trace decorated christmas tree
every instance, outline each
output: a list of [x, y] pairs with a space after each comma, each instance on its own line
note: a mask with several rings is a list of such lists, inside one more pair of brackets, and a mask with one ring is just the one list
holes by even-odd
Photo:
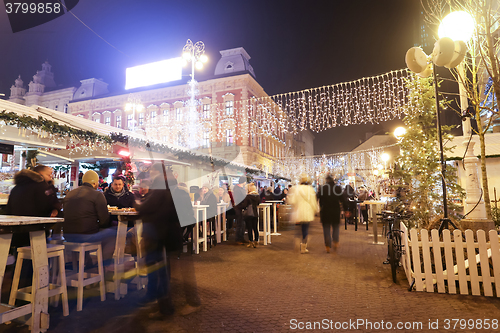
[[[404, 194], [401, 198], [413, 213], [412, 221], [415, 226], [426, 228], [433, 222], [443, 217], [442, 186], [442, 177], [440, 161], [440, 155], [436, 123], [436, 105], [432, 77], [423, 79], [415, 77], [407, 80], [408, 100], [403, 107], [404, 117], [403, 121], [407, 131], [399, 141], [401, 153], [396, 159], [396, 167], [391, 176], [398, 180], [398, 187], [404, 189]], [[457, 184], [456, 169], [448, 162], [446, 170], [447, 197], [449, 214], [452, 218], [458, 215], [453, 213], [459, 209], [452, 199], [463, 197], [463, 189]], [[451, 126], [442, 126], [443, 143], [452, 138], [450, 134]], [[444, 147], [444, 154], [451, 149]], [[442, 100], [441, 107], [445, 106], [446, 102]]]

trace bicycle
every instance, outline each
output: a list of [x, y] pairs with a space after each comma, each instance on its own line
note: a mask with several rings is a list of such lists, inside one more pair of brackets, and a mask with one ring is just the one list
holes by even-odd
[[[399, 229], [399, 224], [401, 220], [408, 217], [408, 214], [402, 214], [390, 211], [383, 211], [383, 219], [387, 224], [388, 231], [387, 234], [387, 242], [388, 250], [387, 259], [383, 264], [390, 264], [393, 282], [397, 284], [397, 270], [400, 265], [402, 255], [405, 254], [405, 250], [401, 240], [403, 231]], [[396, 229], [394, 225], [398, 226]]]

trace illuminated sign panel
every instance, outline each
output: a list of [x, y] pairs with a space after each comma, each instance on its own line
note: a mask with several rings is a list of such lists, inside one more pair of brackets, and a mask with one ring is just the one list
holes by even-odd
[[172, 81], [181, 80], [182, 76], [182, 57], [170, 59], [133, 67], [127, 68], [126, 71], [126, 84], [125, 89], [130, 89], [140, 87], [153, 85]]

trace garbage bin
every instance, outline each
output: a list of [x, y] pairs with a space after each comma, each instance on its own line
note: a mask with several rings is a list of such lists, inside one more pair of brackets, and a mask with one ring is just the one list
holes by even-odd
[[279, 226], [278, 230], [284, 230], [292, 228], [294, 226], [294, 222], [293, 222], [291, 217], [292, 211], [292, 206], [283, 204], [279, 206], [278, 211], [278, 220]]

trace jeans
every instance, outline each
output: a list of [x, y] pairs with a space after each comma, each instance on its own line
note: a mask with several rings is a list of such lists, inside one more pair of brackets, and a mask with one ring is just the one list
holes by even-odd
[[325, 246], [330, 247], [331, 247], [332, 238], [334, 243], [338, 243], [339, 241], [339, 229], [340, 223], [331, 224], [325, 223], [322, 224], [323, 230]]
[[67, 242], [83, 243], [87, 242], [91, 243], [96, 242], [100, 242], [102, 247], [103, 261], [104, 267], [113, 263], [113, 255], [115, 248], [117, 232], [117, 227], [111, 227], [109, 228], [102, 229], [98, 232], [93, 234], [78, 234], [64, 233], [64, 236]]
[[302, 236], [303, 242], [306, 242], [308, 234], [308, 233], [310, 222], [302, 222], [301, 224]]
[[258, 220], [258, 218], [256, 217], [245, 217], [245, 222], [247, 229], [248, 234], [248, 238], [250, 242], [253, 242], [254, 240], [258, 242], [259, 240]]
[[368, 221], [368, 205], [363, 209], [362, 207], [361, 211], [363, 219], [363, 222], [367, 223]]
[[236, 240], [237, 242], [241, 242], [244, 240], [245, 224], [242, 214], [242, 210], [238, 209], [235, 209], [236, 215], [237, 224], [236, 225]]
[[[164, 258], [164, 251], [165, 245], [162, 238], [158, 233], [154, 225], [148, 224], [143, 224], [143, 238], [145, 253], [146, 251], [145, 262], [148, 267], [159, 263], [158, 268], [148, 273], [147, 297], [150, 299], [158, 299], [159, 309], [161, 313], [166, 314], [173, 312], [173, 305], [171, 300], [170, 285], [170, 275], [168, 263], [168, 258]], [[166, 259], [167, 262], [166, 266], [164, 259]]]

